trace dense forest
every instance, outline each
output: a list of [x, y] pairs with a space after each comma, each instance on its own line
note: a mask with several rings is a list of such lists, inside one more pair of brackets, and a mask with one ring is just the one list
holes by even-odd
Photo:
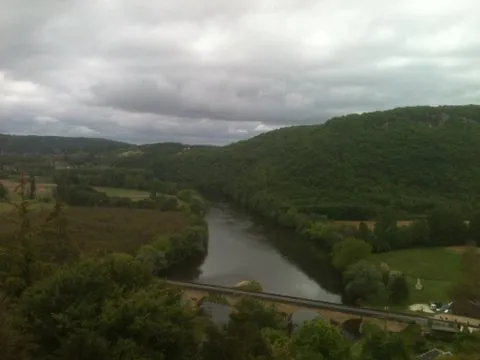
[[127, 162], [117, 161], [116, 167], [150, 167], [160, 179], [184, 183], [203, 190], [219, 190], [258, 211], [276, 217], [275, 212], [293, 208], [300, 213], [325, 215], [330, 218], [360, 220], [374, 218], [388, 209], [393, 209], [403, 218], [421, 216], [439, 204], [457, 205], [468, 212], [478, 205], [480, 169], [476, 165], [480, 152], [477, 142], [480, 135], [480, 106], [466, 106], [422, 107], [400, 108], [387, 111], [351, 115], [335, 118], [322, 125], [289, 127], [273, 131], [223, 147], [186, 147], [171, 157], [171, 152], [165, 152], [167, 145], [142, 148], [143, 154]]
[[25, 136], [0, 134], [0, 150], [6, 154], [49, 154], [68, 153], [80, 151], [97, 152], [101, 152], [131, 147], [129, 144], [121, 142], [98, 138], [71, 137], [49, 136], [39, 136], [29, 135]]

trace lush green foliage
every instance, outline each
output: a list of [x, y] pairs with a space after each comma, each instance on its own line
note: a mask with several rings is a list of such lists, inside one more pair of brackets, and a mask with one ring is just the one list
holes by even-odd
[[292, 341], [292, 351], [295, 359], [304, 360], [310, 360], [319, 359], [332, 360], [336, 359], [341, 360], [346, 360], [351, 359], [351, 354], [349, 344], [337, 328], [328, 325], [322, 320], [314, 320], [303, 325], [298, 331], [293, 334]]
[[388, 298], [388, 292], [383, 279], [381, 271], [373, 264], [365, 260], [361, 260], [350, 266], [344, 273], [345, 291], [348, 298], [352, 301], [366, 301], [370, 303], [385, 303]]
[[399, 334], [390, 334], [386, 332], [374, 325], [367, 324], [363, 327], [365, 336], [363, 342], [361, 358], [367, 360], [385, 359], [398, 360], [409, 360], [414, 358], [412, 352], [404, 338]]
[[22, 319], [21, 328], [29, 337], [30, 346], [26, 350], [36, 359], [106, 359], [121, 358], [134, 359], [138, 358], [151, 359], [191, 359], [196, 357], [200, 338], [196, 328], [196, 317], [194, 311], [180, 304], [180, 294], [165, 287], [154, 283], [150, 273], [129, 255], [113, 254], [99, 260], [85, 260], [62, 271], [26, 291], [20, 302], [19, 309]]
[[76, 185], [98, 187], [111, 187], [142, 190], [149, 191], [154, 188], [158, 192], [166, 194], [175, 194], [178, 190], [175, 184], [156, 181], [151, 171], [143, 170], [130, 170], [124, 169], [120, 170], [109, 168], [87, 167], [85, 168], [63, 169], [55, 171], [54, 180], [55, 183], [63, 185]]
[[372, 252], [372, 247], [365, 241], [353, 238], [348, 238], [335, 244], [333, 248], [332, 255], [332, 262], [335, 267], [340, 270], [343, 270], [357, 262], [366, 258]]

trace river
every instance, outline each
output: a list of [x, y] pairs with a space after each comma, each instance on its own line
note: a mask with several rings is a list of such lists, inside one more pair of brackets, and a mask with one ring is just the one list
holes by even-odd
[[313, 247], [309, 242], [290, 231], [285, 230], [254, 217], [243, 209], [227, 203], [222, 202], [211, 205], [206, 215], [209, 231], [209, 242], [208, 253], [201, 263], [191, 264], [175, 274], [174, 278], [218, 285], [231, 286], [243, 280], [255, 280], [261, 283], [264, 291], [281, 294], [339, 303], [341, 302], [339, 277], [328, 262], [328, 255]]

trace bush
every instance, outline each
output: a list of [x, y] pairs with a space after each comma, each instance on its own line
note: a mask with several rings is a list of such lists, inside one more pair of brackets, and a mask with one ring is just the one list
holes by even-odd
[[250, 281], [242, 281], [235, 285], [235, 287], [239, 290], [253, 292], [263, 292], [263, 288], [261, 284], [257, 281], [253, 280], [248, 280]]

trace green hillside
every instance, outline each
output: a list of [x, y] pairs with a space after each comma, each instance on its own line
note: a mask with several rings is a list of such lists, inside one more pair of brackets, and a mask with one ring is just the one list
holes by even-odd
[[60, 153], [68, 153], [81, 151], [92, 152], [101, 152], [115, 150], [132, 146], [126, 143], [99, 138], [85, 138], [50, 136], [37, 136], [31, 135], [25, 136], [0, 134], [0, 150], [7, 154], [31, 154], [42, 155]]
[[180, 182], [207, 191], [223, 192], [268, 216], [277, 217], [292, 208], [302, 213], [325, 215], [337, 219], [356, 219], [373, 218], [385, 209], [396, 209], [400, 215], [414, 217], [422, 214], [442, 202], [458, 205], [467, 210], [477, 205], [480, 192], [480, 106], [463, 106], [398, 108], [394, 110], [333, 118], [323, 125], [284, 128], [224, 147], [195, 147], [181, 154], [168, 155], [159, 150], [154, 157], [151, 153], [136, 165], [153, 167], [159, 177], [165, 180]]

